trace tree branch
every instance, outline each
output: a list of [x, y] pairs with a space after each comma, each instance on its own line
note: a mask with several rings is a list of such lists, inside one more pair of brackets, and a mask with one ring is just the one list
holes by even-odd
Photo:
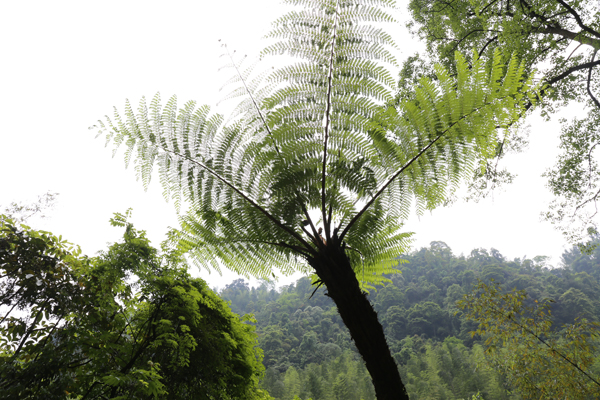
[[33, 319], [33, 322], [31, 326], [26, 333], [20, 343], [18, 347], [11, 358], [11, 362], [14, 362], [22, 349], [25, 343], [31, 334], [36, 330], [35, 327], [40, 316], [43, 315], [44, 309], [48, 303], [48, 301], [45, 301], [40, 308], [36, 315]]
[[[18, 300], [4, 316], [0, 322], [0, 324], [4, 322], [9, 316], [10, 314], [19, 303]], [[16, 292], [18, 293], [24, 287], [22, 287]], [[15, 295], [11, 296], [11, 300], [16, 294], [15, 292]]]
[[[587, 82], [587, 91], [589, 95], [592, 99], [596, 106], [600, 109], [600, 103], [593, 93], [592, 93], [590, 85], [591, 85], [591, 79], [593, 67], [589, 67]], [[593, 53], [591, 62], [594, 62], [595, 57], [598, 50], [597, 50]]]
[[[593, 61], [575, 66], [568, 69], [562, 73], [546, 81], [546, 85], [549, 86], [565, 78], [574, 72], [584, 69], [591, 69], [596, 66], [600, 65], [600, 60], [596, 60], [598, 61]], [[525, 110], [529, 110], [533, 105], [530, 101], [524, 106]], [[545, 92], [545, 88], [540, 90], [540, 95], [544, 95], [546, 91]]]
[[457, 41], [457, 42], [450, 53], [454, 53], [462, 42], [467, 39], [467, 37], [474, 33], [479, 32], [488, 32], [488, 30], [482, 29], [474, 29], [469, 32]]
[[[62, 315], [56, 322], [53, 326], [50, 332], [48, 332], [39, 346], [42, 350], [45, 345], [46, 345], [46, 343], [51, 336], [57, 328], [59, 323], [62, 321], [63, 317]], [[33, 361], [37, 361], [38, 358], [41, 353], [41, 350], [36, 356]]]
[[570, 12], [569, 13], [574, 16], [574, 18], [581, 29], [589, 33], [598, 38], [600, 38], [600, 33], [597, 32], [585, 25], [576, 11], [565, 2], [562, 0], [555, 0]]
[[[530, 17], [538, 19], [546, 27], [541, 29], [538, 27], [538, 33], [556, 34], [573, 39], [573, 40], [590, 45], [595, 48], [600, 48], [600, 42], [596, 39], [589, 38], [579, 33], [575, 33], [562, 28], [560, 26], [557, 22], [550, 21], [547, 17], [536, 12], [530, 4], [525, 0], [520, 0], [519, 3], [520, 3], [524, 13]], [[584, 25], [579, 16], [573, 9], [561, 0], [556, 1], [568, 9], [578, 22], [580, 28], [596, 37], [600, 38], [600, 34], [599, 33]]]
[[498, 34], [487, 41], [486, 43], [478, 53], [478, 57], [480, 58], [487, 47], [489, 45], [493, 42], [493, 41], [498, 39]]
[[546, 83], [550, 85], [559, 81], [563, 79], [572, 73], [583, 69], [593, 68], [594, 67], [600, 65], [600, 60], [596, 60], [598, 61], [594, 61], [578, 65], [570, 68], [561, 74], [551, 79], [546, 81]]
[[600, 39], [591, 38], [582, 34], [582, 32], [576, 33], [563, 28], [552, 26], [548, 26], [546, 27], [539, 27], [537, 30], [538, 33], [549, 34], [556, 34], [566, 38], [568, 38], [580, 43], [588, 45], [596, 49], [600, 49]]
[[498, 0], [493, 0], [484, 7], [479, 11], [480, 14], [484, 13], [486, 9], [490, 7], [496, 3], [497, 3]]

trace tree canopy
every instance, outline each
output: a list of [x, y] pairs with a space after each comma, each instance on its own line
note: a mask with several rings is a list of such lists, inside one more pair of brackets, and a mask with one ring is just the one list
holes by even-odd
[[269, 397], [256, 386], [264, 370], [261, 351], [256, 347], [256, 337], [253, 326], [241, 321], [218, 296], [209, 289], [204, 281], [190, 277], [180, 259], [158, 253], [150, 244], [143, 231], [138, 231], [126, 222], [123, 215], [117, 215], [112, 223], [125, 228], [124, 238], [97, 257], [89, 258], [82, 256], [77, 248], [52, 234], [17, 225], [5, 216], [0, 216], [0, 303], [4, 310], [0, 324], [0, 398], [7, 399], [98, 399], [102, 398], [169, 399], [260, 399]]

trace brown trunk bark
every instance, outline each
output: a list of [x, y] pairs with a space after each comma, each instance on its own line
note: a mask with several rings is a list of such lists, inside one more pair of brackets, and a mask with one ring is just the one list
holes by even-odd
[[360, 288], [359, 283], [344, 250], [338, 246], [324, 246], [317, 257], [308, 260], [311, 265], [327, 288], [328, 294], [336, 304], [339, 313], [350, 333], [360, 354], [365, 362], [375, 388], [376, 395], [378, 400], [403, 399], [410, 399], [402, 382], [396, 363], [391, 354], [385, 338], [383, 329], [371, 304]]

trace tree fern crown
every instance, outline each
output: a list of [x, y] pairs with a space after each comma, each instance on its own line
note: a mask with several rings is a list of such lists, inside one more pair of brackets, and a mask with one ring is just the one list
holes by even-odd
[[383, 22], [392, 22], [393, 0], [287, 0], [293, 10], [275, 22], [264, 56], [287, 54], [294, 62], [252, 81], [242, 70], [236, 79], [241, 85], [231, 96], [245, 95], [229, 122], [190, 101], [179, 110], [173, 97], [163, 108], [157, 95], [148, 107], [143, 99], [136, 114], [127, 102], [123, 120], [117, 112], [97, 126], [110, 143], [126, 145], [126, 161], [132, 158], [145, 185], [157, 164], [166, 197], [173, 199], [177, 207], [185, 203], [186, 212], [180, 217], [182, 227], [171, 234], [182, 250], [189, 251], [200, 265], [218, 270], [221, 262], [238, 273], [267, 277], [274, 267], [286, 273], [307, 268], [304, 260], [317, 255], [329, 246], [343, 246], [354, 267], [367, 281], [378, 282], [382, 273], [392, 272], [394, 258], [406, 249], [409, 235], [399, 230], [415, 199], [419, 213], [443, 203], [464, 177], [469, 177], [482, 161], [493, 156], [499, 142], [508, 138], [509, 128], [522, 112], [523, 93], [533, 93], [517, 59], [512, 59], [506, 64], [498, 51], [491, 63], [476, 57], [470, 64], [458, 53], [457, 74], [452, 76], [442, 67], [437, 68], [437, 81], [423, 79], [413, 98], [394, 104], [395, 80], [388, 66], [395, 65], [393, 40], [381, 27]]

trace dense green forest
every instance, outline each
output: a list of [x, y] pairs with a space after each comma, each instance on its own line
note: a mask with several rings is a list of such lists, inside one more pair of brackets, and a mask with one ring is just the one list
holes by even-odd
[[[590, 110], [586, 118], [565, 125], [559, 141], [564, 152], [546, 175], [554, 200], [544, 215], [576, 244], [584, 232], [596, 235], [599, 166], [592, 155], [599, 141], [600, 107], [597, 79], [592, 77], [600, 48], [600, 10], [589, 1], [483, 2], [410, 1], [411, 31], [426, 42], [430, 55], [397, 62], [394, 54], [401, 43], [379, 27], [397, 22], [395, 0], [288, 0], [291, 9], [275, 21], [260, 58], [285, 55], [287, 66], [268, 61], [269, 72], [255, 72], [225, 48], [225, 56], [234, 77], [227, 82], [228, 98], [241, 100], [228, 118], [190, 100], [180, 109], [175, 95], [163, 104], [159, 95], [126, 105], [92, 127], [116, 152], [124, 147], [126, 166], [132, 160], [145, 187], [157, 173], [166, 198], [174, 201], [180, 225], [170, 230], [160, 252], [120, 214], [111, 223], [126, 229], [123, 240], [91, 259], [49, 232], [37, 231], [0, 215], [0, 305], [10, 310], [0, 321], [0, 394], [13, 398], [153, 398], [262, 399], [296, 400], [347, 399], [461, 399], [600, 398], [600, 361], [594, 345], [598, 337], [600, 251], [588, 244], [565, 253], [560, 268], [551, 268], [546, 257], [507, 260], [498, 250], [478, 250], [456, 257], [443, 241], [399, 258], [399, 270], [394, 270], [394, 258], [409, 251], [411, 233], [403, 231], [406, 218], [451, 203], [462, 184], [469, 186], [476, 198], [485, 197], [497, 184], [511, 182], [514, 175], [496, 167], [504, 154], [523, 149], [526, 136], [519, 123], [536, 108], [547, 118], [559, 106], [582, 100]], [[187, 275], [188, 262], [209, 270], [224, 267], [242, 275], [267, 279], [296, 271], [315, 274], [278, 289], [267, 280], [254, 289], [238, 279], [220, 293], [240, 319], [202, 282]]]
[[[305, 277], [290, 285], [279, 287], [263, 279], [258, 287], [251, 287], [240, 278], [221, 290], [219, 300], [200, 279], [194, 280], [182, 270], [168, 266], [182, 261], [151, 248], [144, 234], [126, 223], [125, 217], [118, 214], [113, 224], [127, 227], [123, 242], [111, 245], [109, 251], [90, 259], [68, 251], [66, 243], [46, 232], [34, 231], [23, 225], [17, 229], [4, 217], [0, 238], [0, 260], [6, 284], [0, 302], [36, 314], [41, 306], [49, 316], [41, 319], [24, 314], [12, 316], [0, 333], [5, 346], [0, 362], [1, 398], [33, 398], [42, 392], [49, 398], [61, 398], [66, 394], [81, 392], [86, 399], [90, 391], [127, 393], [135, 398], [152, 393], [161, 398], [187, 398], [207, 394], [209, 398], [237, 398], [269, 398], [265, 391], [277, 400], [375, 399], [375, 391], [368, 371], [326, 290]], [[479, 326], [469, 319], [464, 299], [484, 299], [481, 282], [501, 283], [503, 293], [528, 292], [525, 304], [546, 304], [544, 299], [555, 299], [549, 304], [555, 330], [543, 338], [550, 343], [551, 336], [562, 337], [583, 318], [596, 322], [600, 313], [600, 246], [591, 254], [582, 254], [577, 246], [563, 254], [561, 267], [552, 268], [545, 257], [508, 260], [497, 250], [476, 249], [467, 256], [455, 256], [444, 242], [432, 242], [430, 246], [400, 258], [399, 273], [388, 275], [388, 283], [367, 295], [381, 319], [392, 353], [411, 399], [529, 399], [506, 371], [515, 348], [501, 347], [493, 356], [486, 352], [490, 345], [473, 333]], [[592, 377], [600, 376], [600, 354], [577, 338], [555, 342], [552, 348], [562, 351], [575, 342], [579, 352], [591, 360], [584, 368]], [[558, 376], [574, 388], [575, 398], [597, 398], [584, 394], [598, 389], [584, 390], [589, 381], [576, 371], [556, 368]], [[549, 373], [553, 366], [543, 365], [544, 353], [533, 340], [533, 350], [516, 348], [528, 358], [537, 358], [535, 368]], [[536, 385], [544, 384], [531, 366], [525, 369], [525, 386], [538, 395]], [[174, 365], [168, 358], [189, 347], [188, 360]], [[110, 354], [119, 355], [109, 363], [97, 361], [107, 354], [103, 346], [111, 346]], [[55, 282], [56, 276], [72, 280], [76, 285]], [[73, 359], [80, 346], [93, 348]], [[31, 332], [36, 332], [37, 341], [26, 341]], [[164, 347], [180, 349], [156, 354]], [[68, 313], [69, 324], [58, 326]], [[56, 335], [69, 340], [47, 341]], [[52, 270], [58, 264], [65, 266], [58, 273]], [[162, 272], [155, 276], [157, 265], [163, 265]], [[17, 357], [21, 362], [15, 370], [13, 360]], [[98, 312], [77, 312], [92, 307]], [[487, 302], [485, 308], [493, 308], [496, 304]], [[48, 281], [44, 290], [39, 282]], [[243, 384], [228, 383], [243, 379]], [[230, 303], [231, 312], [222, 300]], [[261, 376], [260, 389], [255, 386]], [[206, 375], [216, 373], [219, 379]], [[503, 336], [497, 332], [487, 336]]]
[[[454, 399], [469, 398], [479, 392], [486, 399], [520, 399], [519, 394], [484, 354], [485, 347], [481, 338], [469, 333], [477, 328], [456, 306], [456, 302], [472, 290], [474, 282], [495, 280], [507, 291], [514, 289], [526, 291], [531, 302], [553, 299], [551, 310], [556, 330], [580, 317], [596, 320], [600, 312], [600, 248], [590, 255], [582, 254], [576, 246], [563, 254], [560, 267], [549, 267], [546, 256], [509, 260], [497, 250], [474, 249], [469, 255], [456, 256], [444, 242], [434, 242], [430, 245], [401, 258], [409, 262], [399, 265], [400, 273], [388, 276], [390, 282], [377, 290], [371, 290], [369, 296], [383, 325], [387, 338], [411, 399]], [[263, 350], [266, 372], [262, 385], [276, 399], [288, 400], [298, 396], [302, 399], [374, 399], [375, 395], [368, 373], [353, 346], [350, 337], [325, 289], [312, 287], [310, 277], [303, 277], [293, 284], [276, 289], [273, 283], [264, 281], [257, 287], [251, 287], [240, 278], [220, 290], [221, 297], [229, 302], [234, 313], [255, 315], [260, 346]], [[592, 369], [594, 375], [600, 374], [600, 354], [597, 354]]]

